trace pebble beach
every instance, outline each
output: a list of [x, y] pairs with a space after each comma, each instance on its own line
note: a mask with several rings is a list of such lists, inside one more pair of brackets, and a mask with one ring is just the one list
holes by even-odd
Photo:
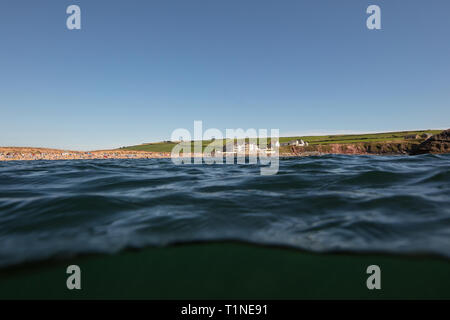
[[170, 157], [170, 153], [158, 152], [131, 151], [117, 150], [80, 151], [60, 150], [56, 149], [38, 148], [12, 147], [0, 147], [0, 161], [34, 160], [66, 160], [89, 159], [125, 159], [160, 158], [166, 158]]

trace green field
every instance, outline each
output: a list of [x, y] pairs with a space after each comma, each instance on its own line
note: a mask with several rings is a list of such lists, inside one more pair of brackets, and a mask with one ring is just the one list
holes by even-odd
[[[412, 131], [390, 132], [385, 133], [363, 134], [334, 135], [320, 136], [306, 136], [284, 137], [279, 138], [280, 143], [287, 142], [296, 139], [302, 139], [312, 145], [338, 143], [353, 143], [376, 142], [401, 142], [405, 141], [405, 136], [416, 134], [420, 135], [424, 133], [436, 134], [441, 132], [443, 130], [419, 130], [417, 131]], [[149, 143], [121, 148], [123, 150], [145, 151], [150, 152], [171, 152], [172, 148], [178, 143], [166, 141], [162, 142]], [[202, 145], [203, 149], [211, 143], [211, 140], [203, 140]], [[218, 145], [222, 145], [224, 144], [222, 140], [217, 140], [213, 142]], [[192, 149], [193, 151], [193, 142], [184, 142], [187, 144], [191, 143]]]

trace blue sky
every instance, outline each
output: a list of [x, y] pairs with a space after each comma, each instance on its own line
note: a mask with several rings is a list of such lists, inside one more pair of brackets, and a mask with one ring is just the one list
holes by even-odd
[[[175, 128], [193, 129], [193, 120], [202, 120], [205, 128], [279, 128], [282, 135], [354, 132], [369, 132], [450, 127], [450, 0], [370, 0], [226, 0], [128, 0], [90, 1], [42, 0], [38, 1], [1, 0], [0, 8], [0, 146], [35, 146], [80, 149], [108, 148], [168, 139]], [[371, 4], [380, 5], [382, 12], [382, 30], [371, 31], [366, 28], [366, 8]], [[66, 8], [72, 4], [80, 5], [82, 12], [82, 30], [71, 31], [66, 28]]]

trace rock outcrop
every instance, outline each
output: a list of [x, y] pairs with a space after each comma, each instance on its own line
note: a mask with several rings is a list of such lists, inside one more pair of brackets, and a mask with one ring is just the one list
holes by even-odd
[[450, 153], [450, 128], [440, 133], [429, 138], [416, 147], [411, 153], [412, 155], [431, 153]]

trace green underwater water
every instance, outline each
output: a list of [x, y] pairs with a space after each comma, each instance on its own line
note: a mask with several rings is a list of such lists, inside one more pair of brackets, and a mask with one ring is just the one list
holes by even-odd
[[[112, 255], [97, 255], [30, 265], [0, 271], [0, 299], [450, 299], [450, 261], [441, 258], [421, 256], [402, 257], [386, 255], [320, 254], [304, 252], [294, 249], [260, 246], [241, 243], [226, 242], [222, 243], [202, 243], [177, 245], [163, 248], [154, 247]], [[81, 268], [81, 290], [68, 290], [66, 286], [66, 267], [74, 263]], [[368, 265], [378, 265], [381, 270], [381, 290], [369, 290], [366, 285]]]

